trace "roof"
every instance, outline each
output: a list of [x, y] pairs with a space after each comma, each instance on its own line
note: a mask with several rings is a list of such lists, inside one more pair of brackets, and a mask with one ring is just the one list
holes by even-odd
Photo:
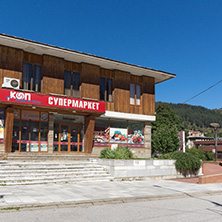
[[73, 50], [65, 48], [55, 46], [30, 40], [18, 37], [0, 33], [0, 45], [12, 47], [24, 50], [24, 51], [41, 55], [45, 54], [63, 58], [68, 61], [71, 61], [79, 63], [87, 63], [97, 65], [103, 68], [114, 70], [119, 70], [131, 73], [131, 74], [139, 76], [147, 76], [155, 78], [155, 82], [156, 84], [167, 80], [175, 77], [176, 75], [171, 73], [136, 65], [118, 61], [102, 57]]

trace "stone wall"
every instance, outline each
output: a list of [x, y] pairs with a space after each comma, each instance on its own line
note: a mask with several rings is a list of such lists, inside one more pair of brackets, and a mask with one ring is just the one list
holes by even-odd
[[[183, 177], [176, 170], [174, 165], [175, 161], [176, 160], [117, 160], [99, 159], [98, 162], [105, 167], [110, 174], [115, 178], [132, 178], [153, 177], [170, 177], [168, 178]], [[202, 169], [201, 168], [198, 175], [202, 175]]]

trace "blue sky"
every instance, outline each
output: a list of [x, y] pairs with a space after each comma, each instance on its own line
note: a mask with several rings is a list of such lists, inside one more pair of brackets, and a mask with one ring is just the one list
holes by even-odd
[[[6, 0], [0, 0], [0, 32], [3, 33], [84, 52], [130, 63], [144, 66], [169, 72], [176, 74], [176, 78], [156, 85], [156, 101], [170, 102], [175, 103], [182, 103], [188, 99], [222, 79], [222, 0], [59, 0], [18, 1]], [[200, 105], [211, 109], [222, 107], [222, 103], [220, 98], [222, 94], [222, 82], [216, 86], [198, 97], [187, 103], [194, 105]]]

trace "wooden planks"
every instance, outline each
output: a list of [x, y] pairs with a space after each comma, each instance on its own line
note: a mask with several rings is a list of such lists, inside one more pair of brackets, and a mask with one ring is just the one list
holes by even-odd
[[42, 92], [45, 94], [53, 93], [56, 94], [64, 94], [64, 59], [46, 55], [43, 55], [43, 83]]
[[[110, 78], [113, 79], [113, 85], [114, 89], [113, 94], [113, 102], [106, 102], [106, 110], [120, 112], [141, 114], [150, 115], [155, 115], [155, 88], [154, 78], [143, 76], [137, 76], [130, 73], [117, 70], [113, 70], [105, 69], [95, 65], [84, 63], [77, 63], [69, 61], [66, 61], [62, 58], [46, 55], [39, 55], [32, 53], [25, 52], [22, 50], [4, 46], [0, 46], [0, 86], [2, 85], [4, 77], [15, 78], [22, 80], [22, 76], [23, 62], [25, 62], [42, 66], [42, 72], [43, 76], [42, 83], [42, 93], [47, 94], [51, 93], [64, 95], [64, 70], [80, 73], [80, 94], [81, 98], [85, 98], [99, 100], [99, 83], [100, 77]], [[141, 105], [130, 105], [130, 83], [133, 83], [141, 85]]]
[[12, 142], [13, 129], [14, 113], [14, 108], [9, 107], [5, 109], [6, 115], [5, 132], [5, 152], [11, 152]]
[[92, 99], [99, 100], [99, 87], [100, 71], [100, 67], [98, 66], [82, 63], [81, 75], [80, 77], [81, 81], [80, 92], [80, 96], [83, 98], [88, 98]]
[[85, 117], [84, 138], [84, 149], [86, 153], [90, 153], [92, 152], [93, 142], [93, 136], [95, 124], [95, 116], [87, 116]]
[[6, 77], [19, 79], [21, 83], [22, 77], [22, 73], [23, 55], [23, 51], [18, 49], [12, 48], [10, 47], [0, 46], [0, 86], [1, 86], [3, 82], [3, 78]]

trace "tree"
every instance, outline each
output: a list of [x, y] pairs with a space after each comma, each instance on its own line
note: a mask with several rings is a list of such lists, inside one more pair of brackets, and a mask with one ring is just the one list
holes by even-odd
[[179, 136], [178, 132], [184, 129], [183, 125], [181, 124], [181, 120], [179, 116], [177, 116], [174, 112], [169, 106], [169, 105], [165, 103], [161, 103], [156, 110], [156, 120], [152, 125], [152, 153], [156, 153], [163, 154], [170, 152], [172, 152], [178, 150], [180, 143]]

